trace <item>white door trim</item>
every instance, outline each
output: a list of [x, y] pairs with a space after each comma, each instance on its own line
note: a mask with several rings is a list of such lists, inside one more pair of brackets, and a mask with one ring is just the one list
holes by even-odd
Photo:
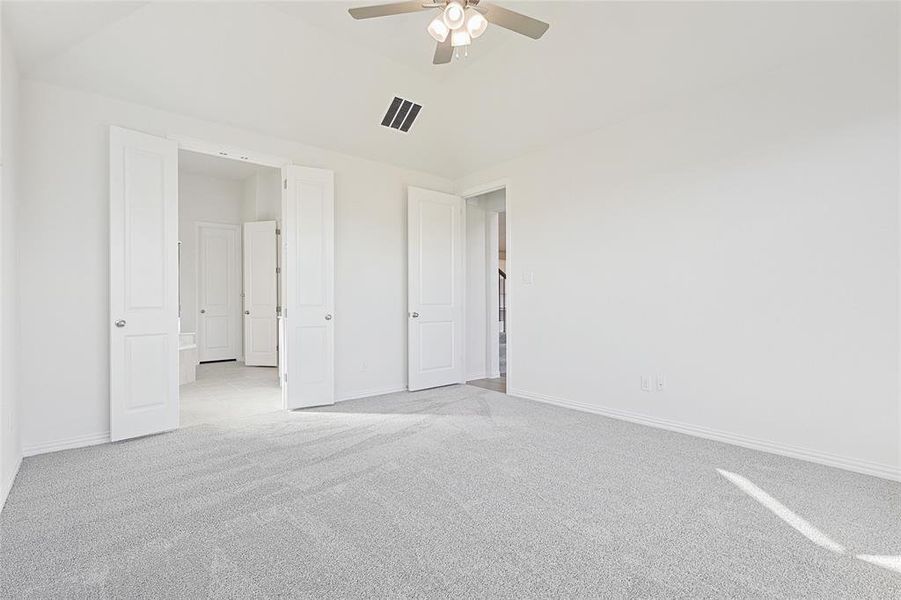
[[280, 168], [291, 164], [290, 159], [253, 150], [240, 148], [230, 145], [211, 142], [177, 134], [173, 134], [167, 138], [177, 142], [179, 150], [183, 150], [249, 163], [256, 165]]
[[[512, 367], [514, 354], [513, 349], [513, 325], [516, 306], [515, 300], [517, 283], [511, 273], [515, 272], [513, 268], [516, 264], [513, 249], [512, 223], [513, 203], [512, 183], [508, 177], [477, 184], [457, 192], [465, 200], [501, 189], [505, 189], [505, 201], [506, 223], [505, 235], [506, 259], [506, 269], [507, 277], [505, 289], [506, 297], [506, 384], [507, 390], [513, 389], [513, 380], [515, 373]], [[489, 326], [492, 320], [488, 318]]]

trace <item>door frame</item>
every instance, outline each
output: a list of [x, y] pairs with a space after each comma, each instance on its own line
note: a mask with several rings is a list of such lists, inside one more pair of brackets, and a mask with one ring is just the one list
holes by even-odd
[[[277, 168], [283, 178], [284, 167], [295, 164], [290, 158], [265, 153], [224, 143], [209, 141], [179, 134], [170, 134], [165, 137], [176, 142], [179, 150], [184, 150], [216, 157], [239, 161], [259, 166]], [[278, 321], [278, 334], [279, 339], [278, 358], [279, 384], [282, 390], [282, 409], [287, 409], [287, 399], [285, 393], [283, 364], [285, 365], [283, 334], [282, 330], [284, 322], [280, 315]], [[280, 277], [279, 291], [281, 295], [287, 274], [282, 272]], [[279, 261], [281, 256], [283, 241], [279, 235]], [[278, 222], [279, 228], [283, 224]], [[180, 395], [178, 405], [180, 409]]]
[[[200, 274], [201, 254], [201, 230], [205, 228], [226, 229], [234, 231], [236, 244], [234, 250], [232, 273], [238, 289], [236, 305], [232, 308], [232, 312], [229, 316], [235, 329], [236, 338], [238, 330], [242, 327], [241, 311], [242, 307], [241, 297], [243, 285], [242, 278], [242, 267], [240, 263], [243, 248], [242, 229], [241, 224], [235, 224], [216, 222], [199, 221], [194, 223], [195, 247], [195, 318], [198, 349], [198, 361], [200, 361], [202, 339], [200, 326], [201, 318], [201, 304], [200, 300], [201, 282]], [[236, 339], [236, 361], [243, 358], [243, 330], [241, 333], [242, 343], [238, 344]]]
[[[513, 324], [513, 312], [511, 306], [515, 307], [516, 283], [510, 273], [514, 272], [511, 266], [516, 263], [511, 261], [513, 242], [511, 221], [512, 207], [512, 186], [510, 178], [501, 178], [464, 188], [456, 193], [464, 199], [464, 212], [468, 200], [474, 197], [503, 189], [505, 194], [506, 229], [505, 227], [506, 270], [508, 276], [505, 288], [506, 298], [506, 384], [507, 394], [512, 394], [514, 389], [513, 383], [514, 379], [512, 342]], [[490, 345], [491, 326], [490, 317], [487, 321], [486, 339]], [[464, 260], [464, 281], [468, 282], [466, 270], [466, 263]], [[466, 317], [465, 293], [464, 295], [464, 320]], [[466, 346], [464, 342], [464, 365], [466, 359], [465, 354]], [[496, 273], [493, 278], [496, 287]], [[488, 273], [489, 281], [492, 274]]]

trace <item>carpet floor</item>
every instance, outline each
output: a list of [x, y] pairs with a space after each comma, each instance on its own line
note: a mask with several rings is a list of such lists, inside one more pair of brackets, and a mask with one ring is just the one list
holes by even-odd
[[340, 403], [334, 407], [248, 416], [239, 422], [200, 425], [141, 439], [26, 458], [0, 518], [0, 597], [5, 598], [717, 598], [901, 599], [901, 484], [511, 397], [466, 385]]

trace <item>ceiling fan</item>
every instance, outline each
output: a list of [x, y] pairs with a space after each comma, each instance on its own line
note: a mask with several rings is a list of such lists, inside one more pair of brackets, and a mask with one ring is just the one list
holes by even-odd
[[442, 12], [430, 22], [427, 31], [436, 40], [437, 45], [433, 60], [434, 65], [450, 63], [455, 49], [464, 48], [481, 35], [491, 23], [537, 40], [549, 29], [549, 24], [508, 9], [479, 0], [435, 0], [431, 3], [420, 0], [411, 0], [349, 9], [350, 15], [355, 19], [365, 19], [409, 13], [432, 9], [438, 9]]

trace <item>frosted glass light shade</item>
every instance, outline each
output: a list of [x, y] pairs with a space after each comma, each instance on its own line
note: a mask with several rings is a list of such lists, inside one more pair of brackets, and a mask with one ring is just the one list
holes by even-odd
[[430, 35], [439, 43], [441, 43], [445, 41], [450, 31], [448, 27], [441, 16], [439, 16], [432, 20], [427, 29]]
[[455, 47], [468, 46], [471, 42], [471, 37], [469, 33], [466, 29], [461, 28], [452, 32], [452, 46]]
[[466, 16], [465, 27], [472, 39], [477, 38], [482, 35], [487, 28], [488, 22], [486, 18], [480, 13], [474, 9], [470, 8], [466, 8]]
[[465, 12], [463, 6], [458, 2], [454, 1], [447, 4], [442, 16], [445, 23], [450, 30], [455, 30], [463, 26], [465, 18]]

